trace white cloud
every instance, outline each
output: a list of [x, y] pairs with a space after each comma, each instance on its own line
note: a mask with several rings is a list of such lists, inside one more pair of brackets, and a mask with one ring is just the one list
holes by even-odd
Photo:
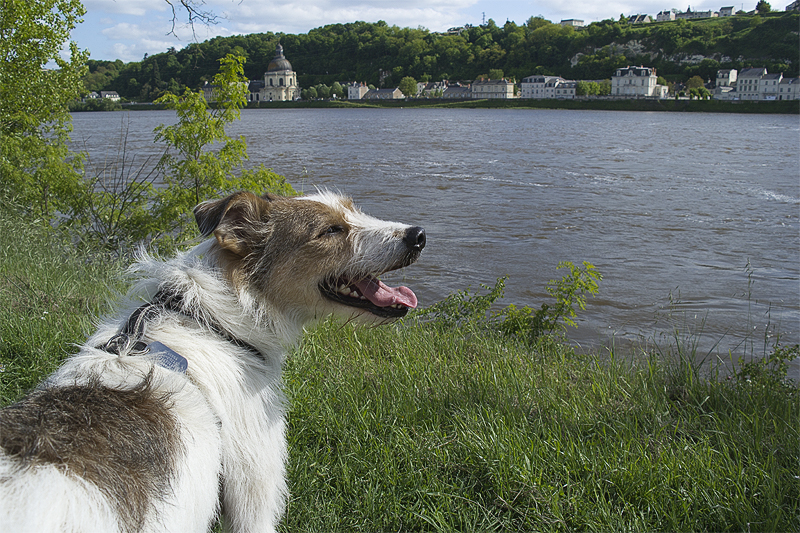
[[83, 0], [83, 4], [87, 11], [110, 13], [135, 16], [145, 16], [148, 11], [166, 11], [169, 7], [165, 0]]

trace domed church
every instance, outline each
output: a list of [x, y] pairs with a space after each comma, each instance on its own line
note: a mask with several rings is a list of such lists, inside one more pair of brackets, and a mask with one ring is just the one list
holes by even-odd
[[292, 69], [290, 62], [285, 58], [282, 45], [279, 43], [276, 48], [276, 52], [275, 56], [269, 64], [262, 83], [256, 82], [250, 82], [250, 101], [283, 101], [300, 99], [300, 89], [297, 84], [297, 79], [296, 74]]

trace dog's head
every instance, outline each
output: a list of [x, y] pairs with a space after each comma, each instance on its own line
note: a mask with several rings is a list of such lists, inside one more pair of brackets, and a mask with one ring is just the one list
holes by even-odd
[[240, 192], [223, 199], [201, 203], [193, 210], [198, 226], [204, 236], [214, 235], [219, 250], [220, 266], [235, 286], [246, 289], [273, 307], [285, 312], [305, 314], [306, 320], [334, 313], [375, 322], [400, 318], [418, 304], [414, 292], [405, 287], [390, 288], [378, 279], [381, 274], [410, 265], [418, 258], [427, 241], [423, 228], [378, 220], [358, 210], [348, 198], [325, 192], [306, 197], [288, 198], [269, 195], [261, 197], [248, 192]]

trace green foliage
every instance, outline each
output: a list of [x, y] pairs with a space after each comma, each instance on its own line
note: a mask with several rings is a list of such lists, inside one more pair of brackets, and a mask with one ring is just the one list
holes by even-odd
[[793, 394], [798, 394], [797, 384], [792, 385], [787, 379], [789, 363], [800, 356], [800, 345], [786, 346], [776, 345], [771, 353], [762, 358], [754, 358], [746, 362], [743, 356], [739, 358], [739, 368], [734, 375], [740, 384], [748, 384], [775, 389], [784, 389]]
[[576, 95], [581, 96], [595, 96], [593, 95], [601, 96], [610, 95], [611, 91], [611, 80], [604, 80], [600, 82], [578, 81], [576, 88]]
[[32, 222], [27, 215], [4, 208], [0, 213], [0, 232], [7, 237], [0, 244], [0, 349], [0, 407], [10, 403], [32, 388], [48, 374], [55, 370], [62, 360], [73, 351], [76, 344], [82, 344], [95, 326], [96, 317], [110, 313], [109, 303], [115, 294], [125, 290], [120, 273], [125, 266], [95, 248], [89, 254], [75, 247], [67, 234]]
[[688, 89], [704, 87], [704, 80], [699, 76], [696, 75], [687, 80], [686, 85]]
[[689, 89], [689, 95], [690, 99], [700, 99], [707, 100], [711, 98], [711, 92], [704, 87], [698, 87]]
[[402, 78], [398, 87], [401, 92], [407, 97], [412, 97], [416, 96], [417, 92], [417, 81], [413, 77], [407, 76]]
[[[3, 0], [0, 12], [0, 173], [0, 194], [7, 201], [14, 201], [25, 208], [30, 215], [48, 223], [59, 213], [70, 214], [81, 200], [72, 192], [80, 189], [81, 157], [69, 153], [67, 148], [68, 136], [71, 127], [68, 103], [78, 97], [82, 90], [81, 77], [84, 73], [88, 52], [80, 51], [74, 42], [69, 41], [70, 34], [85, 12], [79, 0]], [[63, 59], [60, 54], [65, 47], [69, 50], [69, 59]]]
[[442, 328], [433, 323], [406, 322], [403, 326], [359, 329], [330, 321], [309, 332], [301, 347], [288, 358], [284, 375], [290, 403], [288, 477], [292, 496], [282, 526], [286, 531], [710, 531], [737, 530], [794, 531], [800, 516], [800, 483], [796, 478], [800, 445], [798, 400], [785, 393], [700, 380], [687, 387], [679, 398], [669, 394], [669, 368], [656, 360], [625, 360], [617, 354], [578, 355], [567, 346], [543, 339], [534, 346], [520, 345], [482, 331]]
[[84, 200], [72, 219], [82, 240], [97, 243], [119, 254], [126, 254], [136, 243], [157, 241], [162, 249], [168, 250], [197, 234], [191, 215], [193, 207], [202, 201], [242, 189], [260, 193], [268, 191], [286, 195], [296, 194], [283, 177], [262, 166], [246, 169], [247, 152], [244, 138], [232, 139], [225, 134], [225, 127], [240, 117], [240, 108], [246, 104], [246, 88], [242, 76], [243, 57], [228, 56], [222, 59], [220, 71], [214, 78], [215, 105], [211, 108], [200, 91], [186, 90], [180, 97], [167, 92], [160, 101], [177, 110], [177, 124], [155, 128], [155, 141], [164, 143], [164, 152], [157, 164], [151, 165], [148, 160], [137, 162], [126, 153], [124, 135], [118, 150], [117, 162], [99, 169], [91, 167], [82, 185]]
[[551, 280], [545, 290], [556, 300], [554, 306], [543, 303], [539, 309], [534, 310], [526, 306], [518, 310], [513, 304], [497, 313], [498, 329], [505, 334], [519, 338], [528, 342], [532, 342], [542, 335], [566, 331], [567, 326], [578, 327], [574, 320], [577, 316], [576, 305], [579, 310], [585, 310], [586, 303], [585, 294], [597, 295], [598, 291], [598, 284], [602, 276], [591, 263], [584, 261], [582, 269], [569, 262], [560, 262], [557, 269], [568, 268], [570, 272], [559, 280]]
[[771, 11], [771, 7], [769, 3], [764, 0], [759, 0], [756, 5], [756, 11], [761, 14], [764, 13], [768, 13]]
[[[381, 22], [374, 23], [360, 22], [327, 25], [299, 35], [265, 33], [216, 38], [175, 51], [155, 55], [115, 70], [118, 74], [106, 87], [127, 98], [148, 100], [162, 94], [172, 82], [195, 89], [211, 79], [217, 67], [217, 59], [240, 49], [249, 58], [244, 73], [250, 79], [259, 79], [273, 55], [279, 39], [298, 76], [299, 86], [306, 88], [358, 80], [374, 86], [397, 87], [404, 76], [420, 79], [471, 80], [502, 71], [506, 78], [520, 79], [533, 74], [555, 74], [578, 80], [596, 80], [609, 78], [616, 68], [638, 63], [653, 66], [670, 81], [682, 81], [694, 75], [707, 79], [712, 63], [724, 57], [736, 58], [716, 67], [740, 69], [747, 66], [765, 66], [772, 72], [783, 71], [785, 76], [797, 76], [800, 63], [800, 39], [797, 29], [800, 18], [797, 13], [776, 13], [757, 17], [760, 23], [751, 27], [754, 15], [637, 25], [608, 20], [595, 22], [578, 31], [537, 17], [519, 26], [511, 22], [500, 27], [495, 24], [467, 28], [454, 35], [434, 33], [422, 28], [401, 28]], [[681, 64], [680, 59], [686, 55], [703, 54], [708, 62], [697, 65]], [[645, 48], [641, 53], [634, 53], [624, 45], [635, 42]], [[105, 75], [112, 75], [112, 65], [107, 64]]]
[[69, 108], [70, 112], [95, 111], [117, 111], [122, 110], [122, 106], [120, 103], [109, 98], [91, 98], [84, 101], [76, 100], [69, 103]]
[[558, 280], [551, 280], [546, 288], [547, 292], [556, 300], [554, 304], [542, 303], [540, 308], [535, 310], [527, 306], [519, 309], [513, 304], [494, 312], [489, 312], [494, 303], [503, 296], [505, 278], [499, 278], [494, 287], [483, 286], [488, 291], [484, 294], [472, 294], [468, 289], [451, 294], [442, 301], [416, 313], [416, 317], [426, 317], [445, 327], [452, 327], [468, 325], [479, 325], [531, 344], [542, 336], [565, 333], [567, 326], [578, 327], [574, 320], [577, 315], [576, 307], [580, 310], [585, 310], [586, 301], [585, 294], [597, 295], [598, 283], [603, 277], [590, 262], [584, 262], [581, 268], [570, 262], [560, 262], [557, 269], [568, 268], [570, 272]]
[[[225, 132], [226, 126], [240, 118], [240, 109], [246, 105], [247, 85], [243, 72], [244, 57], [229, 55], [220, 60], [221, 70], [213, 79], [214, 106], [210, 107], [201, 91], [186, 89], [180, 97], [168, 92], [156, 102], [163, 103], [176, 110], [178, 121], [176, 125], [156, 127], [155, 141], [166, 143], [168, 150], [159, 163], [159, 168], [163, 173], [164, 190], [159, 190], [152, 210], [160, 230], [180, 242], [194, 231], [190, 215], [193, 207], [204, 200], [237, 190], [244, 189], [259, 193], [266, 190], [286, 194], [295, 193], [284, 179], [262, 165], [254, 169], [245, 169], [243, 165], [247, 158], [246, 142], [242, 135], [237, 139], [229, 138]], [[215, 151], [211, 148], [215, 146], [220, 147]]]

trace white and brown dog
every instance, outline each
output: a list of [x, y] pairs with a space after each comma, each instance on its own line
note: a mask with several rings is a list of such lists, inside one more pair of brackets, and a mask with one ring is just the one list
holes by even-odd
[[19, 402], [0, 412], [0, 527], [7, 532], [206, 532], [220, 515], [228, 529], [238, 532], [273, 532], [284, 509], [286, 494], [285, 402], [280, 370], [288, 349], [299, 341], [304, 326], [333, 313], [378, 324], [401, 317], [418, 302], [410, 288], [388, 288], [376, 276], [414, 263], [426, 243], [422, 228], [378, 220], [359, 211], [349, 199], [327, 192], [301, 198], [261, 197], [245, 192], [196, 206], [195, 216], [202, 235], [215, 237], [166, 262], [144, 257], [133, 267], [141, 279], [133, 291], [148, 301], [103, 324], [87, 343], [44, 383]]

